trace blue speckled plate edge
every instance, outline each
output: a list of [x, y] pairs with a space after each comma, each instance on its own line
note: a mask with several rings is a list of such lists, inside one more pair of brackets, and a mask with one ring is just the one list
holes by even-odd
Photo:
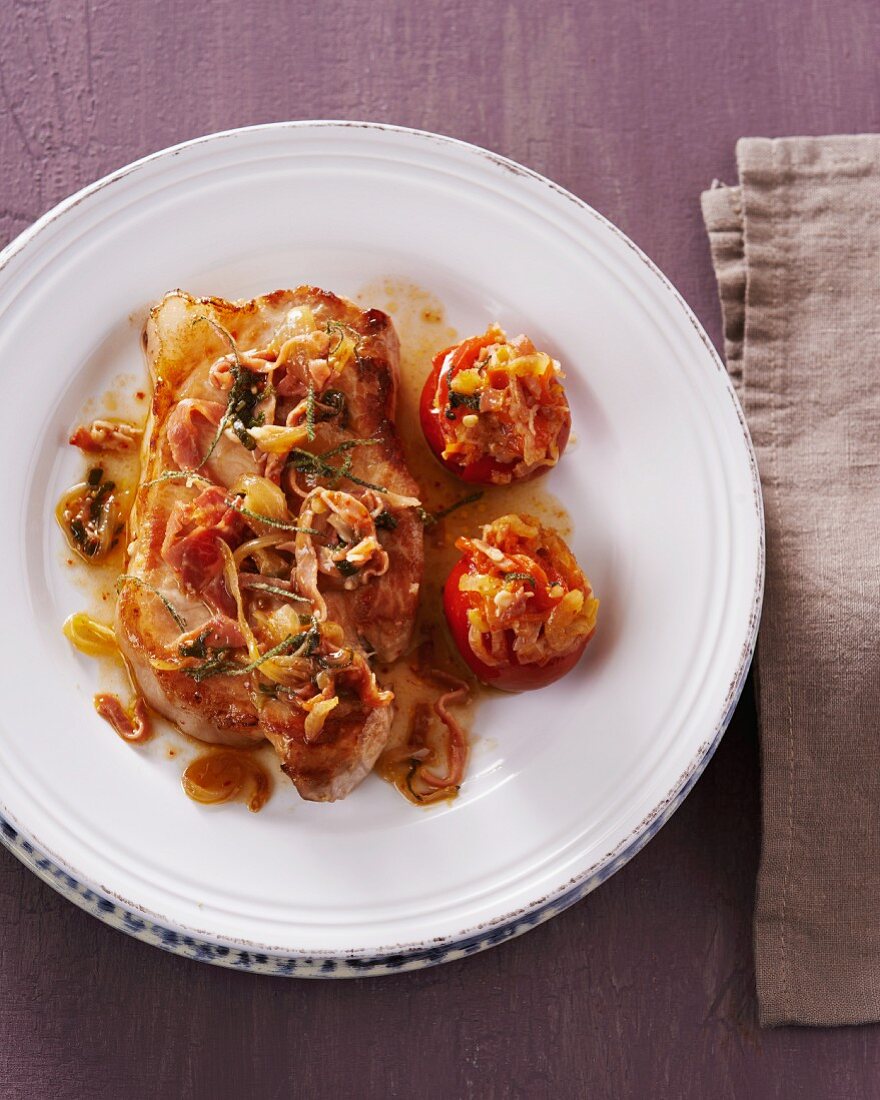
[[[714, 753], [739, 701], [754, 654], [762, 604], [765, 566], [763, 505], [756, 460], [743, 413], [721, 360], [703, 328], [673, 284], [626, 235], [586, 203], [548, 179], [502, 156], [455, 139], [418, 130], [375, 123], [332, 121], [303, 121], [242, 128], [253, 131], [307, 127], [354, 127], [405, 133], [409, 136], [466, 148], [515, 173], [520, 173], [573, 202], [627, 245], [673, 296], [696, 331], [723, 380], [741, 426], [749, 458], [759, 537], [758, 562], [748, 634], [718, 725], [674, 787], [625, 841], [577, 878], [554, 893], [487, 925], [467, 930], [441, 941], [394, 946], [385, 951], [327, 956], [293, 953], [247, 943], [222, 943], [169, 927], [161, 918], [126, 907], [108, 891], [82, 883], [9, 817], [0, 812], [0, 840], [22, 863], [63, 896], [113, 928], [172, 953], [193, 959], [256, 973], [313, 978], [334, 978], [389, 974], [431, 966], [472, 955], [521, 934], [567, 909], [600, 885], [634, 856], [659, 830], [682, 803]], [[239, 131], [224, 131], [185, 142], [137, 160], [77, 192], [46, 213], [0, 252], [0, 269], [48, 225], [90, 195], [157, 159]]]

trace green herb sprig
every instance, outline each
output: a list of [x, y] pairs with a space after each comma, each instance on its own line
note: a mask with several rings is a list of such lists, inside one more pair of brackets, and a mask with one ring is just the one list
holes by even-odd
[[504, 580], [518, 581], [528, 582], [534, 589], [536, 586], [536, 580], [531, 574], [513, 571], [501, 574]]
[[338, 337], [337, 342], [329, 352], [329, 356], [333, 356], [339, 349], [344, 340], [346, 335], [350, 335], [355, 344], [355, 356], [358, 357], [361, 343], [363, 338], [353, 327], [337, 320], [329, 320], [326, 325], [326, 330], [328, 334], [336, 333]]
[[201, 665], [183, 669], [184, 673], [199, 683], [206, 679], [218, 675], [243, 676], [254, 671], [270, 659], [305, 646], [305, 657], [311, 657], [320, 642], [320, 630], [317, 618], [312, 616], [308, 630], [287, 636], [284, 640], [254, 660], [242, 666], [226, 660], [224, 656], [225, 651], [219, 651]]
[[315, 439], [316, 401], [316, 390], [314, 381], [310, 379], [309, 381], [306, 402], [306, 427], [307, 437], [310, 442]]
[[398, 525], [398, 521], [392, 512], [385, 510], [375, 517], [374, 524], [377, 529], [382, 529], [394, 531]]
[[255, 590], [265, 592], [297, 602], [307, 603], [311, 603], [307, 598], [288, 590], [269, 583], [257, 582], [245, 585], [247, 591]]
[[477, 394], [463, 394], [456, 391], [450, 390], [447, 413], [447, 418], [454, 418], [454, 414], [450, 411], [462, 406], [470, 409], [475, 412], [479, 412], [480, 408], [480, 396]]
[[146, 589], [158, 597], [165, 609], [178, 627], [184, 632], [187, 628], [186, 622], [170, 601], [154, 586], [134, 574], [123, 574], [117, 579], [116, 589], [119, 593], [125, 583], [133, 583], [138, 586]]
[[198, 482], [208, 486], [213, 486], [215, 483], [210, 479], [191, 470], [183, 470], [179, 471], [167, 471], [155, 478], [141, 484], [141, 488], [145, 488], [169, 481], [173, 480]]
[[480, 490], [470, 494], [462, 498], [445, 508], [435, 513], [430, 513], [422, 507], [418, 507], [418, 514], [423, 524], [427, 527], [432, 527], [460, 508], [477, 501], [482, 498], [484, 492]]
[[[323, 479], [335, 484], [344, 479], [383, 494], [388, 492], [387, 488], [365, 480], [352, 473], [352, 460], [349, 452], [358, 446], [377, 445], [384, 441], [380, 437], [347, 440], [320, 454], [295, 447], [289, 454], [287, 461], [297, 472], [313, 479]], [[336, 465], [328, 460], [339, 455], [344, 455], [343, 461]]]
[[300, 533], [316, 535], [320, 533], [315, 529], [287, 523], [248, 509], [233, 499], [229, 504], [233, 509], [244, 516], [278, 529], [295, 533]]
[[268, 383], [264, 376], [247, 368], [244, 364], [234, 338], [222, 325], [206, 315], [199, 315], [191, 324], [206, 323], [230, 346], [232, 357], [230, 368], [233, 378], [233, 384], [229, 392], [226, 409], [207, 452], [196, 469], [200, 469], [210, 459], [226, 427], [230, 426], [242, 444], [248, 450], [256, 449], [256, 441], [247, 429], [263, 425], [264, 414], [255, 412], [256, 407], [266, 394]]
[[204, 658], [208, 657], [207, 638], [210, 636], [211, 628], [207, 627], [189, 642], [182, 642], [179, 646], [179, 654], [184, 657]]

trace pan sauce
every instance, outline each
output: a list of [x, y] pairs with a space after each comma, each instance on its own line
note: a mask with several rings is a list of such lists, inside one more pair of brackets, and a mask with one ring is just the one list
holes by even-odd
[[[378, 667], [379, 678], [395, 691], [396, 714], [388, 747], [378, 763], [377, 771], [411, 801], [415, 801], [406, 781], [413, 765], [403, 749], [421, 707], [432, 708], [440, 689], [418, 673], [413, 666], [429, 664], [466, 681], [470, 689], [470, 702], [453, 710], [466, 732], [473, 729], [479, 700], [497, 692], [477, 682], [458, 655], [449, 635], [442, 606], [443, 581], [460, 556], [454, 545], [457, 537], [474, 533], [482, 525], [508, 512], [525, 512], [556, 528], [564, 539], [571, 536], [571, 519], [561, 503], [542, 487], [541, 479], [524, 484], [488, 488], [478, 500], [460, 507], [440, 523], [425, 530], [425, 571], [412, 653], [389, 666]], [[366, 287], [356, 298], [392, 315], [401, 345], [401, 375], [396, 422], [409, 468], [419, 485], [423, 507], [430, 513], [439, 512], [472, 493], [473, 487], [460, 481], [439, 465], [424, 440], [419, 419], [419, 398], [435, 353], [464, 336], [448, 325], [443, 304], [436, 297], [418, 286], [401, 280], [383, 279]], [[457, 791], [451, 790], [445, 796], [453, 799]]]

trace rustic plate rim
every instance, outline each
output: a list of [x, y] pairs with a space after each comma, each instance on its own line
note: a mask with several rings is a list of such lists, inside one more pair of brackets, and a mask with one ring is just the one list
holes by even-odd
[[754, 449], [739, 401], [719, 354], [680, 292], [661, 270], [626, 234], [582, 199], [541, 174], [499, 154], [469, 142], [428, 131], [378, 122], [351, 120], [298, 120], [232, 128], [196, 137], [143, 156], [87, 185], [49, 209], [0, 251], [0, 272], [46, 229], [86, 199], [156, 161], [172, 157], [185, 150], [244, 134], [325, 128], [358, 129], [393, 134], [453, 147], [528, 179], [572, 202], [626, 245], [672, 297], [694, 329], [720, 376], [740, 424], [748, 458], [758, 537], [757, 562], [747, 634], [719, 721], [675, 784], [633, 832], [603, 858], [544, 897], [488, 923], [440, 939], [389, 946], [381, 950], [314, 953], [277, 948], [188, 929], [160, 915], [143, 911], [116, 895], [106, 886], [88, 882], [48, 850], [3, 808], [0, 812], [0, 840], [20, 861], [62, 895], [107, 924], [142, 941], [183, 956], [237, 969], [289, 976], [324, 978], [386, 974], [417, 969], [473, 954], [521, 934], [556, 915], [590, 893], [631, 859], [661, 828], [687, 796], [714, 753], [739, 701], [754, 653], [763, 598], [765, 567], [765, 533], [761, 486]]

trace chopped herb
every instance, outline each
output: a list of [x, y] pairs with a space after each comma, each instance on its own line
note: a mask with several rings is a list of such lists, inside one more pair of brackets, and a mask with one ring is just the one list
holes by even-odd
[[229, 673], [230, 668], [239, 667], [230, 664], [225, 658], [226, 648], [213, 651], [211, 655], [203, 664], [181, 670], [198, 683], [212, 676]]
[[447, 411], [447, 418], [449, 418], [449, 410], [455, 409], [461, 406], [466, 407], [476, 412], [480, 410], [480, 396], [477, 394], [464, 394], [450, 390], [449, 395], [449, 405]]
[[338, 470], [327, 463], [323, 463], [317, 455], [299, 448], [293, 448], [288, 456], [287, 461], [298, 472], [313, 477], [329, 477], [338, 475]]
[[112, 481], [107, 481], [97, 487], [97, 491], [93, 494], [89, 510], [90, 519], [96, 523], [102, 518], [107, 500], [110, 495], [115, 489], [115, 483]]
[[113, 495], [116, 488], [114, 481], [103, 481], [104, 471], [102, 467], [94, 467], [88, 471], [85, 482], [73, 487], [63, 498], [59, 520], [71, 544], [84, 558], [90, 560], [102, 558], [112, 549], [112, 539], [121, 519]]
[[307, 437], [309, 441], [313, 441], [315, 437], [316, 399], [316, 392], [314, 382], [310, 379], [308, 386], [306, 405], [306, 423]]
[[294, 635], [289, 635], [281, 642], [254, 660], [243, 666], [225, 660], [222, 652], [218, 651], [215, 656], [210, 657], [204, 664], [181, 670], [186, 674], [198, 682], [216, 675], [243, 676], [255, 670], [267, 661], [292, 649], [296, 650], [305, 645], [305, 656], [311, 657], [320, 640], [320, 632], [317, 619], [313, 616], [308, 630]]
[[[288, 590], [268, 583], [249, 583], [245, 586], [247, 590], [253, 590], [262, 591], [298, 602], [302, 602], [309, 603], [310, 601], [304, 597]], [[306, 622], [310, 621], [310, 617], [306, 617]]]
[[394, 530], [398, 525], [398, 520], [390, 511], [385, 510], [376, 517], [374, 521], [376, 529]]
[[343, 559], [334, 563], [336, 568], [341, 575], [347, 578], [352, 576], [358, 572], [358, 567], [346, 559]]
[[186, 630], [186, 623], [183, 618], [170, 602], [159, 590], [149, 583], [134, 575], [130, 574], [123, 574], [118, 579], [116, 583], [117, 593], [121, 590], [122, 585], [126, 582], [131, 582], [150, 591], [159, 598], [168, 613], [181, 630]]
[[[313, 479], [329, 479], [334, 484], [343, 479], [347, 479], [357, 484], [383, 494], [388, 491], [385, 487], [369, 482], [351, 473], [352, 460], [349, 451], [358, 446], [373, 445], [382, 442], [380, 438], [348, 440], [319, 455], [299, 448], [292, 449], [286, 461], [298, 472]], [[331, 464], [328, 459], [344, 453], [346, 458], [338, 465]]]
[[211, 486], [215, 484], [208, 478], [198, 474], [192, 470], [183, 470], [179, 471], [167, 471], [158, 477], [149, 481], [142, 483], [141, 487], [146, 488], [167, 481], [176, 480], [200, 482], [206, 485]]
[[453, 512], [460, 508], [479, 500], [483, 495], [483, 491], [477, 491], [461, 499], [442, 510], [432, 514], [428, 512], [422, 507], [417, 510], [420, 518], [426, 527], [430, 527], [444, 519]]
[[518, 572], [509, 572], [501, 574], [504, 580], [521, 581], [529, 583], [533, 588], [536, 587], [536, 581], [534, 577], [528, 573]]
[[255, 450], [256, 442], [247, 429], [262, 425], [264, 419], [263, 414], [256, 414], [256, 407], [267, 393], [267, 380], [264, 375], [250, 370], [243, 363], [237, 346], [232, 336], [221, 324], [204, 315], [194, 318], [193, 325], [202, 322], [208, 323], [217, 334], [229, 344], [232, 356], [230, 367], [233, 378], [233, 384], [229, 392], [226, 409], [218, 425], [217, 431], [205, 455], [197, 468], [201, 468], [211, 457], [226, 427], [230, 426], [244, 447], [249, 450]]
[[294, 636], [294, 643], [292, 648], [296, 649], [306, 643], [305, 656], [311, 657], [319, 644], [321, 638], [319, 626], [319, 622], [316, 616], [312, 615], [309, 621], [309, 626], [307, 630]]
[[338, 351], [347, 335], [351, 336], [355, 344], [355, 354], [357, 358], [362, 339], [361, 334], [357, 332], [354, 328], [342, 322], [334, 320], [329, 320], [326, 325], [326, 331], [330, 334], [335, 332], [338, 336], [337, 344], [328, 352], [331, 357]]
[[331, 419], [338, 416], [340, 427], [345, 428], [347, 424], [346, 400], [345, 395], [341, 390], [329, 390], [322, 394], [319, 403], [321, 408], [330, 410], [329, 414], [320, 416], [320, 419]]
[[[82, 521], [78, 518], [74, 518], [70, 523], [70, 530], [76, 542], [85, 549], [86, 542], [95, 540], [87, 540], [86, 533]], [[93, 549], [90, 553], [94, 553]]]
[[207, 647], [207, 639], [210, 634], [210, 628], [206, 628], [194, 639], [187, 643], [181, 643], [179, 650], [180, 655], [184, 657], [191, 657], [204, 659], [208, 656]]

